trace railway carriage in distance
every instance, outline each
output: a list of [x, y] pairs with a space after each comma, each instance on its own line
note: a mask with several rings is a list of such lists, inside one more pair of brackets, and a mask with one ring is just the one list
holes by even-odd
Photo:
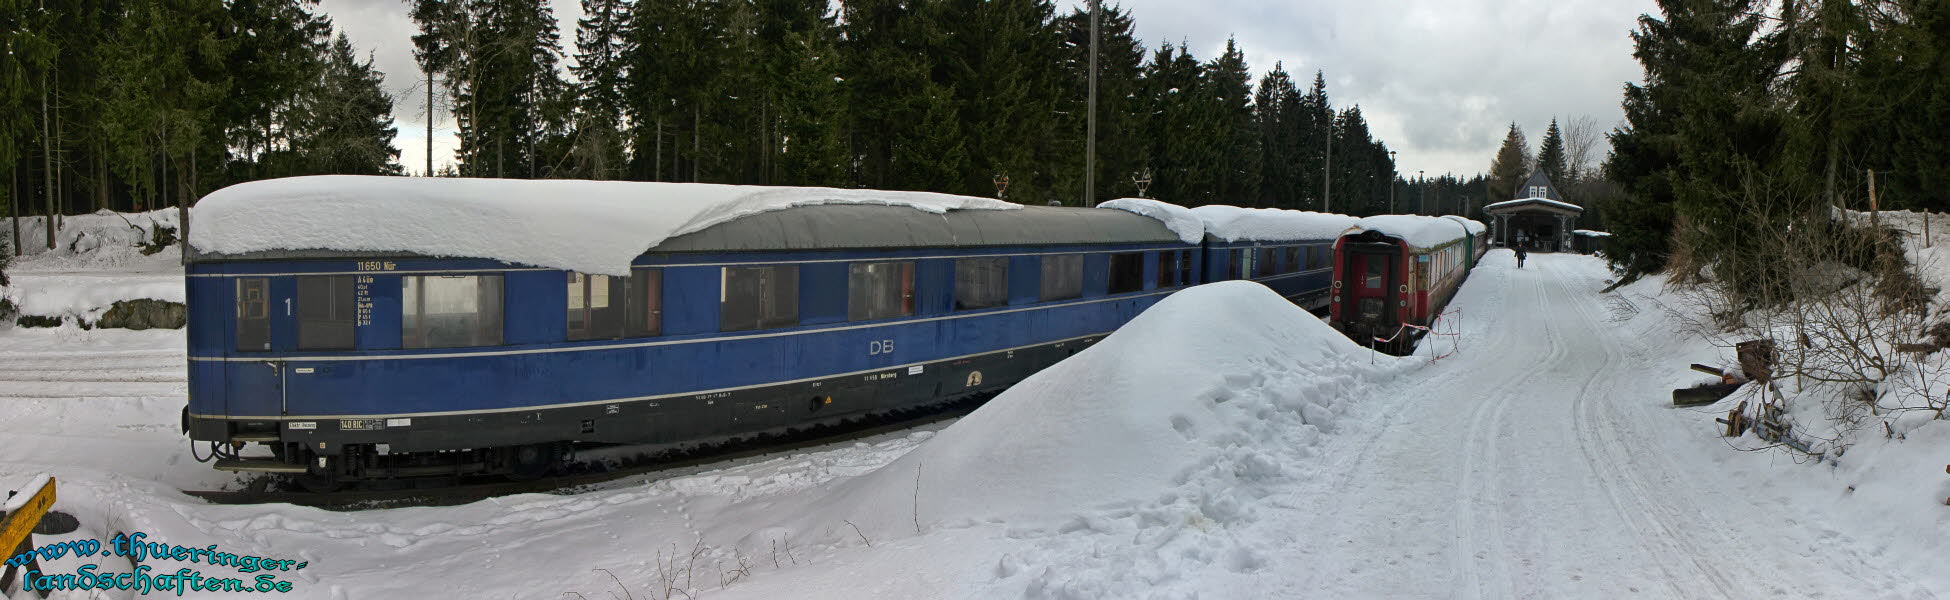
[[[332, 489], [348, 482], [434, 475], [539, 475], [579, 444], [682, 444], [804, 427], [948, 402], [1001, 389], [1103, 338], [1171, 291], [1201, 282], [1198, 251], [1155, 219], [1114, 210], [1009, 205], [992, 200], [905, 192], [610, 182], [467, 180], [327, 176], [246, 183], [203, 199], [187, 232], [189, 395], [183, 425], [193, 444], [207, 443], [221, 470], [289, 473], [310, 489]], [[583, 246], [634, 234], [614, 261], [586, 267]], [[240, 452], [252, 442], [269, 448], [269, 454]]]
[[1355, 222], [1356, 218], [1343, 215], [1278, 209], [1245, 208], [1222, 205], [1207, 205], [1190, 209], [1203, 223], [1205, 231], [1201, 245], [1207, 282], [1243, 279], [1259, 282], [1304, 308], [1318, 310], [1327, 307], [1332, 270], [1333, 247], [1340, 234]]
[[1420, 331], [1403, 325], [1426, 327], [1433, 322], [1484, 253], [1486, 227], [1475, 221], [1461, 218], [1402, 215], [1384, 215], [1361, 219], [1341, 235], [1335, 246], [1334, 272], [1329, 314], [1330, 324], [1356, 341], [1395, 353], [1406, 353], [1420, 337]]

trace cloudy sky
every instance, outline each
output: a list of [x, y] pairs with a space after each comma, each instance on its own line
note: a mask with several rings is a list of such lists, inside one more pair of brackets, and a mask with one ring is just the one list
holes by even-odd
[[[1184, 41], [1201, 60], [1218, 55], [1229, 36], [1237, 38], [1256, 74], [1267, 71], [1278, 61], [1303, 81], [1317, 70], [1325, 72], [1331, 99], [1338, 106], [1360, 104], [1374, 134], [1396, 150], [1403, 172], [1483, 173], [1512, 120], [1525, 130], [1533, 152], [1550, 120], [1588, 117], [1607, 130], [1622, 117], [1618, 102], [1623, 84], [1641, 78], [1628, 36], [1639, 14], [1655, 10], [1652, 0], [1379, 0], [1368, 2], [1228, 0], [1121, 0], [1133, 12], [1141, 39], [1152, 49], [1160, 43]], [[426, 152], [425, 92], [410, 51], [414, 27], [406, 16], [406, 0], [323, 0], [321, 7], [360, 48], [371, 51], [397, 97], [394, 113], [400, 124], [401, 161], [413, 172], [422, 171]], [[436, 168], [451, 161], [455, 140], [451, 118], [436, 118], [433, 140]], [[578, 0], [552, 0], [569, 52], [580, 8]], [[1064, 10], [1083, 1], [1058, 0]]]

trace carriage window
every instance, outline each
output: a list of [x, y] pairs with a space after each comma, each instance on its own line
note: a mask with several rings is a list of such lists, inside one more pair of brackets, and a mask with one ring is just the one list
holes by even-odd
[[629, 300], [626, 313], [626, 334], [633, 337], [643, 337], [659, 335], [661, 331], [661, 268], [635, 268], [627, 282]]
[[567, 339], [572, 340], [582, 340], [616, 338], [622, 335], [628, 280], [604, 275], [590, 275], [570, 272], [567, 281]]
[[1276, 273], [1276, 248], [1260, 248], [1256, 250], [1257, 257], [1255, 261], [1257, 269], [1254, 272], [1256, 277], [1262, 277], [1272, 275]]
[[297, 348], [303, 350], [348, 350], [354, 348], [354, 331], [356, 319], [354, 275], [330, 275], [326, 276], [297, 276], [297, 295], [295, 302], [298, 324]]
[[1194, 255], [1189, 251], [1179, 251], [1178, 254], [1179, 285], [1192, 285], [1194, 282]]
[[1364, 262], [1366, 271], [1363, 286], [1368, 289], [1380, 289], [1384, 287], [1385, 269], [1386, 265], [1384, 257], [1377, 255], [1369, 255]]
[[239, 278], [236, 282], [236, 350], [241, 351], [270, 351], [270, 331], [268, 313], [268, 286], [266, 278], [256, 277], [254, 278]]
[[1315, 269], [1326, 268], [1330, 266], [1330, 262], [1332, 255], [1332, 246], [1315, 245], [1309, 247], [1309, 256], [1308, 267], [1310, 270]]
[[1068, 255], [1048, 255], [1041, 257], [1041, 272], [1040, 276], [1041, 290], [1040, 298], [1044, 301], [1059, 300], [1077, 298], [1081, 296], [1082, 286], [1083, 256], [1074, 254]]
[[1109, 258], [1109, 271], [1108, 294], [1116, 294], [1142, 291], [1143, 259], [1145, 253], [1137, 252], [1111, 254]]
[[995, 307], [1006, 304], [1008, 293], [1008, 259], [1003, 257], [957, 259], [955, 265], [955, 310], [965, 310]]
[[798, 324], [799, 278], [797, 265], [778, 265], [776, 266], [724, 267], [721, 272], [721, 331], [737, 331], [786, 327]]
[[1180, 252], [1176, 251], [1159, 251], [1156, 288], [1163, 289], [1174, 287], [1177, 283], [1176, 276]]
[[1233, 252], [1233, 261], [1230, 267], [1230, 279], [1238, 279], [1249, 277], [1253, 270], [1253, 255], [1251, 249], [1238, 249]]
[[1290, 246], [1285, 249], [1285, 272], [1298, 272], [1306, 269], [1303, 262], [1303, 258], [1306, 254], [1306, 247], [1298, 246]]
[[503, 309], [503, 278], [498, 275], [480, 275], [458, 276], [425, 275], [402, 277], [401, 319], [403, 348], [439, 348], [501, 345], [502, 341]]
[[911, 261], [894, 262], [854, 263], [849, 265], [849, 291], [848, 319], [854, 321], [913, 316], [915, 305], [915, 263]]

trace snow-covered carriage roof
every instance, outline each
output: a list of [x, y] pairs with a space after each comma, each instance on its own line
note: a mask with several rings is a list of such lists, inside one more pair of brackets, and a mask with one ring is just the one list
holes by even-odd
[[[1110, 211], [1024, 206], [994, 199], [921, 192], [668, 183], [345, 176], [312, 176], [243, 183], [207, 195], [191, 212], [190, 245], [201, 255], [238, 255], [282, 251], [399, 252], [430, 256], [484, 258], [592, 273], [626, 275], [632, 258], [667, 243], [692, 251], [816, 247], [865, 247], [878, 245], [1001, 245], [1043, 243], [1169, 241], [1172, 233], [1153, 221]], [[736, 232], [705, 231], [729, 223]], [[819, 206], [826, 210], [785, 210]]]
[[1141, 198], [1125, 198], [1098, 203], [1097, 208], [1120, 210], [1156, 219], [1177, 235], [1179, 240], [1188, 244], [1197, 244], [1204, 237], [1205, 229], [1203, 221], [1188, 208], [1153, 199]]
[[1443, 218], [1451, 219], [1463, 224], [1470, 235], [1478, 235], [1487, 232], [1487, 226], [1480, 222], [1456, 215], [1444, 215]]
[[1485, 230], [1483, 225], [1472, 220], [1413, 215], [1378, 215], [1360, 219], [1346, 230], [1345, 234], [1352, 235], [1371, 232], [1400, 239], [1416, 249], [1430, 249], [1437, 248]]
[[1100, 203], [1099, 208], [1122, 210], [1154, 218], [1163, 223], [1187, 243], [1197, 243], [1207, 235], [1222, 241], [1284, 241], [1334, 238], [1356, 221], [1354, 217], [1336, 214], [1265, 208], [1248, 208], [1225, 205], [1210, 205], [1188, 208], [1152, 199], [1128, 198]]
[[1248, 241], [1331, 240], [1358, 220], [1354, 217], [1337, 214], [1266, 208], [1247, 208], [1223, 205], [1207, 205], [1191, 209], [1205, 224], [1205, 233], [1224, 242]]

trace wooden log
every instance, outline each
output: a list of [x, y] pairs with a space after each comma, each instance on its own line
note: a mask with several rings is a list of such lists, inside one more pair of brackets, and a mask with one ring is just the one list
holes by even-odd
[[1689, 366], [1693, 370], [1718, 377], [1724, 377], [1725, 373], [1721, 369], [1714, 367], [1697, 363], [1693, 363]]

